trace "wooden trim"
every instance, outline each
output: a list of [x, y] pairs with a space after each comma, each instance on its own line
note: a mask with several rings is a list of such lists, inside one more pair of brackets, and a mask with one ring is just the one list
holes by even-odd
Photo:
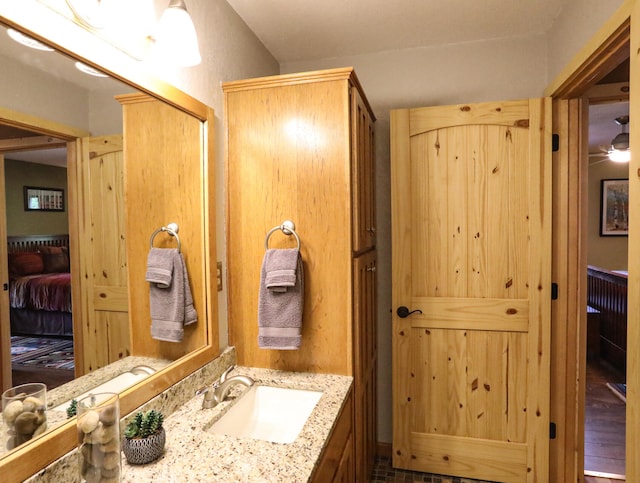
[[[35, 132], [48, 136], [68, 141], [81, 137], [88, 136], [89, 132], [84, 130], [53, 121], [48, 120], [35, 116], [0, 107], [0, 124]], [[0, 150], [13, 150], [15, 146], [0, 146]], [[48, 145], [44, 148], [48, 149], [56, 146]]]
[[552, 324], [551, 407], [550, 420], [556, 424], [557, 434], [556, 439], [550, 441], [550, 481], [577, 481], [584, 465], [584, 412], [586, 353], [586, 253], [585, 246], [586, 228], [586, 172], [584, 163], [574, 162], [581, 158], [586, 149], [587, 133], [576, 132], [576, 127], [586, 128], [588, 110], [583, 100], [554, 100], [553, 117], [554, 130], [561, 138], [560, 148], [553, 156], [553, 241], [552, 280], [559, 286], [558, 297], [552, 304]]
[[222, 87], [225, 93], [251, 89], [268, 88], [276, 86], [280, 86], [295, 85], [323, 81], [348, 80], [361, 94], [362, 99], [373, 121], [377, 120], [360, 84], [353, 67], [340, 68], [321, 70], [306, 72], [302, 75], [298, 73], [269, 76], [222, 83]]
[[[0, 373], [0, 391], [3, 391], [12, 386], [12, 377], [11, 364], [4, 364], [5, 359], [10, 361], [10, 351], [11, 347], [10, 338], [10, 313], [9, 292], [2, 289], [0, 307], [0, 319], [4, 322], [0, 324], [0, 360], [1, 364]], [[4, 195], [5, 191], [5, 162], [4, 157], [0, 152], [0, 192], [3, 196], [0, 196], [0, 240], [6, 239], [6, 200]], [[8, 282], [9, 278], [8, 273], [8, 259], [7, 254], [8, 250], [6, 244], [0, 242], [0, 274], [2, 278], [2, 283]]]
[[[627, 378], [626, 449], [626, 477], [629, 482], [640, 481], [640, 459], [638, 455], [640, 448], [640, 298], [633, 296], [628, 300], [627, 334]], [[630, 116], [632, 128], [630, 132], [630, 144], [632, 152], [636, 153], [631, 159], [629, 167], [629, 206], [640, 207], [640, 158], [637, 154], [640, 150], [640, 131], [637, 127], [640, 114], [640, 1], [635, 1], [633, 5], [631, 26], [630, 89]], [[628, 287], [629, 293], [637, 294], [640, 289], [640, 228], [640, 209], [631, 209], [629, 215], [629, 227], [636, 227], [629, 231], [628, 250]]]
[[[557, 116], [553, 123], [556, 134], [561, 134], [561, 154], [554, 164], [554, 194], [553, 201], [554, 223], [554, 237], [553, 261], [554, 279], [559, 285], [559, 299], [552, 304], [552, 372], [555, 378], [559, 372], [566, 373], [565, 380], [554, 379], [552, 383], [551, 405], [552, 421], [558, 424], [559, 439], [551, 442], [550, 481], [582, 481], [584, 469], [584, 406], [586, 346], [586, 231], [586, 154], [587, 109], [580, 106], [578, 98], [586, 94], [596, 81], [629, 56], [632, 25], [638, 22], [630, 18], [632, 10], [638, 8], [638, 1], [627, 0], [569, 63], [562, 72], [545, 90], [545, 94], [553, 97], [556, 102]], [[636, 463], [635, 452], [640, 445], [640, 432], [634, 430], [640, 423], [640, 414], [633, 425], [629, 413], [635, 405], [628, 393], [627, 416], [627, 481], [634, 481], [640, 477], [640, 463]], [[635, 73], [632, 56], [630, 88], [633, 93]], [[557, 101], [568, 97], [573, 104], [561, 108]], [[629, 260], [634, 260], [631, 250], [633, 245], [630, 239]], [[640, 104], [636, 112], [629, 115], [640, 117]], [[637, 134], [631, 134], [632, 145]], [[640, 332], [635, 341], [640, 344]], [[630, 103], [633, 112], [633, 94]], [[567, 110], [563, 115], [559, 109]], [[636, 319], [640, 324], [640, 313]]]
[[605, 75], [629, 56], [630, 34], [630, 19], [631, 9], [636, 0], [627, 0], [596, 33], [590, 40], [545, 90], [544, 95], [556, 98], [567, 98], [578, 97], [584, 94], [587, 89], [592, 86]]
[[[31, 2], [28, 9], [19, 3], [4, 5], [0, 18], [1, 22], [53, 48], [62, 53], [78, 60], [118, 80], [171, 105], [203, 121], [207, 120], [208, 106], [168, 83], [151, 75], [140, 62], [126, 55], [113, 55], [117, 49], [95, 35], [72, 21], [52, 11], [45, 5], [35, 2]], [[81, 36], [85, 41], [80, 41]]]
[[378, 457], [382, 457], [391, 458], [392, 454], [392, 445], [391, 443], [381, 442], [377, 442], [376, 452], [376, 456]]

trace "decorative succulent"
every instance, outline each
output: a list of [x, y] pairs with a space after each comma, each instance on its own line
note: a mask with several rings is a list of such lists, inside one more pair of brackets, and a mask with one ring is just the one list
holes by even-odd
[[66, 410], [67, 418], [70, 418], [76, 416], [77, 412], [77, 401], [76, 399], [72, 399], [69, 406]]
[[125, 430], [125, 437], [129, 439], [138, 438], [145, 438], [158, 432], [162, 427], [164, 417], [161, 412], [154, 410], [150, 410], [146, 412], [137, 412], [132, 420], [128, 424]]

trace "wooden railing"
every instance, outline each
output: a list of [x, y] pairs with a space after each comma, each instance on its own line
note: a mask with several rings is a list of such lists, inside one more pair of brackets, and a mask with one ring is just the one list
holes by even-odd
[[599, 325], [600, 337], [600, 357], [623, 375], [626, 374], [627, 322], [627, 275], [588, 265], [588, 283], [587, 304], [600, 312], [600, 321]]
[[60, 235], [34, 235], [12, 236], [8, 236], [7, 239], [8, 253], [23, 252], [28, 252], [38, 251], [39, 246], [67, 247], [69, 244], [69, 234], [62, 234]]

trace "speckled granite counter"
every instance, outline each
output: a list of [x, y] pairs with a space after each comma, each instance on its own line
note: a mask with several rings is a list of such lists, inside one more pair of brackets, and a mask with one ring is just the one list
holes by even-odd
[[[172, 362], [168, 360], [156, 359], [145, 357], [130, 356], [114, 362], [105, 367], [97, 369], [87, 374], [55, 388], [47, 391], [47, 424], [49, 430], [67, 421], [66, 411], [54, 411], [50, 409], [52, 408], [71, 401], [71, 399], [92, 389], [137, 366], [149, 366], [157, 371], [162, 369]], [[3, 419], [0, 417], [0, 434], [4, 434], [5, 430]], [[0, 443], [0, 456], [7, 452], [6, 447]]]
[[[244, 374], [254, 378], [257, 384], [315, 390], [321, 390], [323, 394], [296, 441], [290, 444], [280, 444], [250, 439], [244, 439], [209, 433], [204, 431], [234, 403], [233, 399], [210, 409], [202, 409], [202, 396], [195, 397], [164, 421], [167, 439], [164, 456], [154, 463], [140, 466], [131, 466], [123, 459], [123, 482], [151, 481], [176, 482], [180, 481], [233, 482], [299, 482], [308, 481], [321, 454], [351, 386], [352, 377], [342, 376], [284, 372], [254, 368], [238, 367], [229, 375]], [[236, 395], [245, 391], [245, 387], [237, 386], [232, 394]]]
[[[156, 481], [164, 483], [189, 482], [300, 482], [307, 481], [312, 474], [352, 384], [352, 377], [287, 372], [241, 367], [236, 368], [231, 374], [246, 374], [261, 384], [323, 391], [323, 395], [296, 441], [287, 445], [247, 439], [241, 439], [208, 433], [204, 429], [208, 427], [231, 407], [235, 399], [231, 399], [211, 409], [202, 410], [203, 395], [193, 397], [196, 390], [217, 380], [224, 370], [235, 363], [235, 347], [229, 347], [221, 355], [137, 409], [143, 411], [154, 409], [162, 411], [167, 417], [164, 424], [167, 434], [165, 453], [158, 461], [142, 466], [130, 466], [122, 454], [122, 482]], [[78, 481], [79, 475], [77, 449], [26, 479], [27, 483], [53, 483]], [[236, 397], [247, 389], [242, 386], [235, 386], [230, 397]], [[121, 431], [127, 422], [125, 417], [121, 422]]]

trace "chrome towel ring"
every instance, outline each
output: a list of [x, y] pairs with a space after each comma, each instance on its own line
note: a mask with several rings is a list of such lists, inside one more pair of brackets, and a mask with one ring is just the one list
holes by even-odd
[[180, 240], [178, 236], [179, 226], [175, 223], [169, 223], [166, 227], [164, 226], [154, 231], [150, 238], [150, 248], [153, 248], [153, 243], [155, 236], [161, 232], [165, 232], [172, 236], [176, 238], [178, 252], [181, 252], [181, 244]]
[[299, 235], [295, 231], [295, 225], [293, 221], [287, 220], [280, 225], [273, 227], [267, 234], [265, 240], [265, 249], [268, 249], [268, 244], [270, 236], [276, 231], [280, 230], [286, 235], [291, 235], [295, 236], [297, 243], [297, 247], [299, 251], [301, 245]]

